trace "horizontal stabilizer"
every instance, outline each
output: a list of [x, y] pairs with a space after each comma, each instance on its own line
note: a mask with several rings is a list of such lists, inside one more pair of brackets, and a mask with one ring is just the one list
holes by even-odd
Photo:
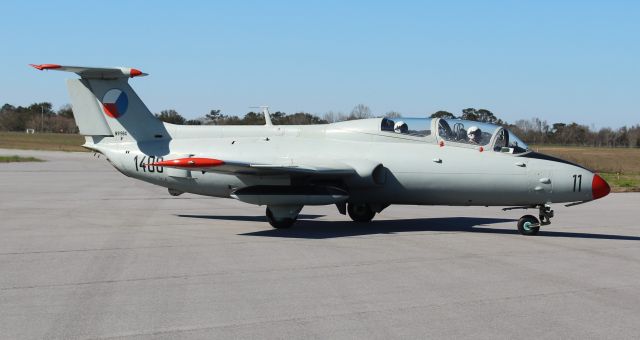
[[51, 70], [73, 72], [86, 79], [107, 79], [130, 78], [149, 75], [135, 68], [121, 67], [94, 67], [72, 66], [53, 64], [31, 64], [29, 65], [39, 70]]

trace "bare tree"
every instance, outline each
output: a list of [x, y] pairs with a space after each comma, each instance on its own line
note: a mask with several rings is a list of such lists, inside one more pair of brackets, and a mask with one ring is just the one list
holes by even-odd
[[348, 116], [341, 112], [328, 111], [322, 116], [323, 120], [327, 121], [329, 123], [338, 122], [348, 120]]
[[323, 119], [330, 123], [336, 122], [337, 120], [338, 113], [337, 113], [333, 111], [329, 111], [323, 114]]
[[361, 119], [370, 118], [373, 116], [369, 107], [363, 104], [358, 104], [353, 108], [349, 117], [350, 120], [357, 119]]

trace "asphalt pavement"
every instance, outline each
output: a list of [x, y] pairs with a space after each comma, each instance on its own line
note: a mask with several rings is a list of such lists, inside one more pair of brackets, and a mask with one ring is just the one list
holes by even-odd
[[173, 198], [162, 188], [122, 176], [103, 159], [88, 153], [76, 153], [0, 150], [0, 155], [33, 155], [47, 162], [0, 164], [0, 339], [79, 338], [329, 338], [333, 339], [446, 338], [500, 339], [549, 338], [640, 338], [640, 194], [613, 194], [594, 202], [568, 208], [555, 204], [556, 217], [535, 238], [518, 235], [515, 223], [524, 211], [503, 212], [497, 207], [443, 207], [391, 206], [369, 224], [355, 224], [332, 207], [305, 207], [293, 230], [273, 230], [264, 218], [264, 208], [235, 201], [187, 194]]

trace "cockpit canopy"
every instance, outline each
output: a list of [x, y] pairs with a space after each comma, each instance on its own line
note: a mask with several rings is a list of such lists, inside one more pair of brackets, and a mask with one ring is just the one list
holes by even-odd
[[426, 137], [432, 135], [432, 131], [436, 132], [436, 139], [452, 143], [455, 146], [467, 147], [472, 146], [481, 146], [485, 149], [514, 154], [523, 153], [528, 151], [528, 146], [523, 141], [503, 127], [492, 124], [458, 119], [426, 118], [383, 118], [381, 124], [381, 130], [416, 137]]
[[432, 119], [416, 118], [399, 118], [395, 119], [383, 118], [381, 125], [381, 130], [386, 131], [421, 137], [425, 137], [431, 135], [431, 127]]

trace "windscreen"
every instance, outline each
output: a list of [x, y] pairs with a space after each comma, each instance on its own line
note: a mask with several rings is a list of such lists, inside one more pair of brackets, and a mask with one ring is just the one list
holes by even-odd
[[514, 134], [510, 134], [509, 143], [509, 148], [513, 148], [513, 153], [523, 153], [529, 151], [529, 146], [525, 143], [515, 135]]
[[521, 153], [528, 151], [528, 146], [520, 139], [509, 131], [503, 128], [501, 128], [497, 133], [493, 147], [494, 151], [500, 152], [516, 154]]

